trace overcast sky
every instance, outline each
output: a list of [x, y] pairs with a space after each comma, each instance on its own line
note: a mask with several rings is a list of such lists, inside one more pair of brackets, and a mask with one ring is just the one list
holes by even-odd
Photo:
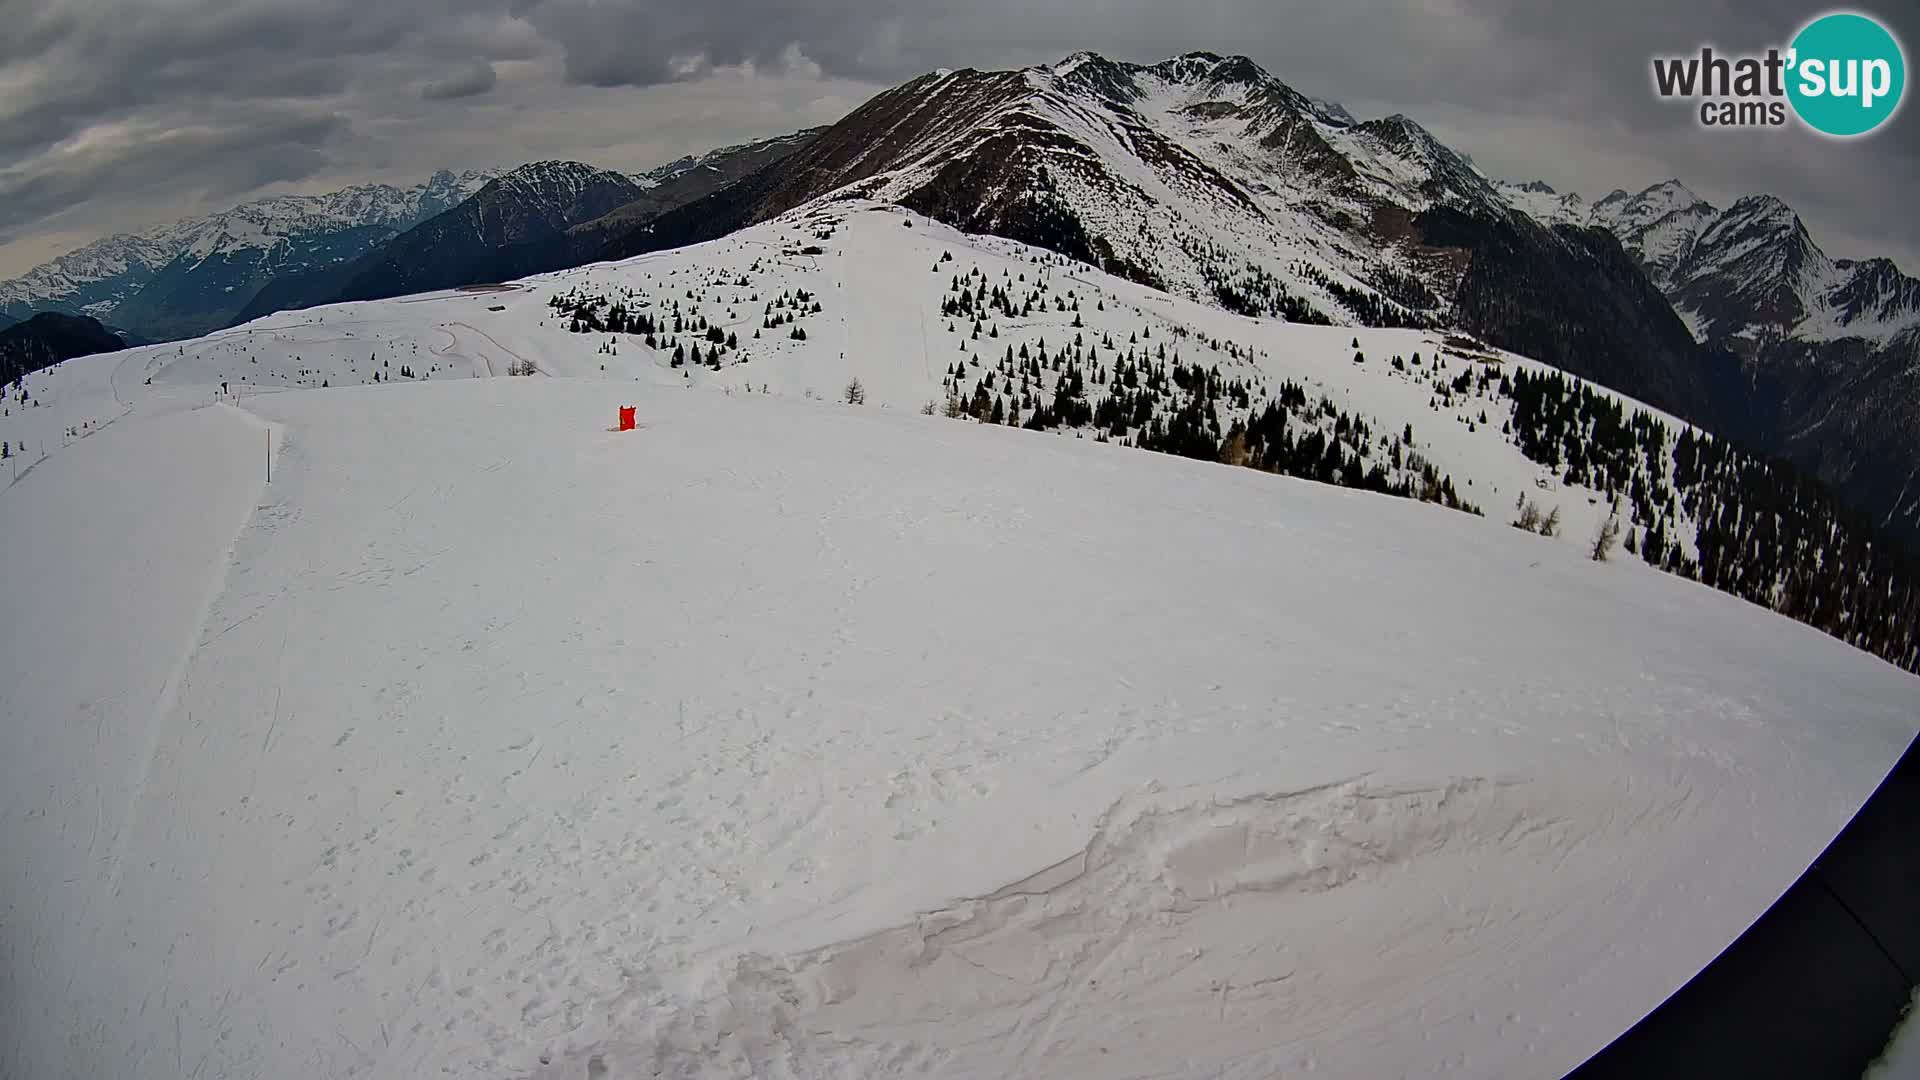
[[[547, 157], [633, 170], [726, 143], [833, 121], [873, 93], [938, 66], [998, 68], [1045, 62], [1084, 48], [1145, 62], [1196, 49], [1245, 54], [1300, 91], [1342, 102], [1361, 118], [1405, 111], [1498, 177], [1544, 180], [1591, 197], [1676, 176], [1716, 203], [1750, 191], [1771, 191], [1791, 203], [1834, 256], [1888, 255], [1920, 274], [1920, 236], [1912, 195], [1920, 186], [1920, 112], [1911, 107], [1873, 137], [1842, 144], [1799, 131], [1702, 132], [1689, 108], [1656, 101], [1649, 88], [1649, 56], [1699, 49], [1757, 50], [1784, 41], [1821, 7], [1774, 0], [1638, 0], [1569, 4], [1540, 0], [1180, 0], [694, 0], [0, 0], [0, 278], [99, 236], [283, 191], [320, 191], [369, 180], [413, 183], [438, 168], [506, 167]], [[1920, 5], [1906, 0], [1873, 8], [1910, 46], [1920, 41]]]

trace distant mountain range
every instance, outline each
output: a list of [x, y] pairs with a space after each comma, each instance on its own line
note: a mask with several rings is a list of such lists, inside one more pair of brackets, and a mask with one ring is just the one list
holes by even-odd
[[631, 177], [575, 162], [548, 161], [524, 165], [490, 181], [464, 202], [403, 232], [353, 260], [298, 275], [286, 275], [261, 292], [235, 321], [244, 321], [272, 311], [343, 300], [377, 299], [475, 283], [492, 277], [489, 266], [503, 249], [558, 238], [571, 223], [604, 213], [638, 198], [647, 188]]
[[1299, 93], [1246, 58], [1200, 52], [1145, 66], [1085, 53], [1023, 71], [937, 71], [878, 95], [832, 127], [726, 148], [631, 177], [575, 162], [538, 162], [502, 175], [442, 173], [412, 192], [358, 188], [302, 207], [352, 205], [360, 211], [310, 209], [297, 227], [258, 207], [97, 243], [0, 287], [0, 311], [21, 315], [37, 306], [91, 312], [148, 337], [179, 336], [285, 309], [501, 280], [713, 239], [814, 200], [863, 196], [898, 203], [965, 230], [1030, 242], [1147, 284], [1253, 316], [1372, 326], [1455, 327], [1593, 380], [1812, 469], [1880, 521], [1914, 537], [1920, 528], [1920, 284], [1884, 260], [1830, 260], [1787, 205], [1763, 195], [1719, 209], [1675, 181], [1590, 202], [1543, 185], [1497, 182], [1405, 115], [1361, 121], [1340, 106]]
[[[120, 326], [139, 339], [168, 340], [198, 335], [278, 310], [350, 299], [367, 299], [488, 281], [571, 264], [576, 252], [589, 254], [603, 242], [603, 234], [637, 226], [781, 157], [812, 134], [804, 132], [689, 156], [643, 173], [627, 175], [575, 162], [539, 162], [503, 174], [494, 171], [442, 172], [411, 188], [364, 184], [325, 195], [272, 197], [220, 212], [99, 240], [0, 284], [0, 316], [15, 322], [42, 310], [92, 316]], [[584, 230], [580, 239], [567, 235], [576, 225]]]
[[686, 157], [642, 174], [628, 176], [576, 162], [549, 161], [525, 165], [492, 180], [461, 205], [421, 223], [353, 261], [271, 282], [236, 318], [240, 322], [274, 311], [348, 300], [368, 300], [509, 279], [592, 261], [608, 236], [639, 228], [661, 213], [695, 200], [791, 152], [811, 139], [813, 132], [800, 133], [717, 149], [697, 157]]
[[0, 311], [18, 319], [44, 309], [93, 316], [154, 340], [193, 336], [224, 326], [273, 278], [350, 261], [416, 224], [459, 204], [491, 178], [490, 172], [440, 173], [409, 189], [380, 184], [361, 185], [328, 194], [275, 196], [211, 215], [177, 221], [131, 234], [107, 237], [37, 267], [15, 280], [0, 283]]

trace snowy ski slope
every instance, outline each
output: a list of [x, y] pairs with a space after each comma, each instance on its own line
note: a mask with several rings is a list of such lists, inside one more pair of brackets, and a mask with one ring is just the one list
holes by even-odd
[[[1438, 410], [1429, 384], [1382, 361], [1446, 348], [1434, 335], [1265, 324], [1171, 299], [1000, 241], [963, 237], [897, 212], [848, 203], [813, 209], [710, 245], [468, 293], [288, 313], [197, 341], [66, 362], [9, 399], [0, 438], [30, 444], [33, 468], [0, 493], [0, 732], [0, 1074], [38, 1077], [323, 1076], [1533, 1076], [1563, 1073], [1642, 1015], [1728, 943], [1800, 873], [1891, 766], [1917, 729], [1913, 677], [1804, 626], [1626, 559], [1596, 565], [1581, 550], [1602, 509], [1540, 474], [1465, 402]], [[1267, 384], [1291, 378], [1414, 439], [1489, 517], [1072, 437], [919, 414], [977, 350], [1140, 332]], [[739, 338], [715, 372], [627, 335], [572, 333], [551, 298], [631, 290], [657, 314], [677, 301]], [[946, 330], [951, 279], [1023, 274], [1081, 306]], [[1554, 498], [1571, 520], [1559, 542], [1506, 527], [1519, 492]], [[767, 331], [765, 305], [803, 290], [820, 302], [785, 325]], [[641, 429], [606, 430], [629, 403]], [[868, 404], [837, 400], [857, 375]]]

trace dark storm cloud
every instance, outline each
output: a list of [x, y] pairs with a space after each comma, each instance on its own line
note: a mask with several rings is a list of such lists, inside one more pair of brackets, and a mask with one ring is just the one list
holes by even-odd
[[478, 60], [464, 70], [448, 78], [428, 83], [422, 90], [422, 96], [429, 100], [450, 100], [483, 94], [493, 89], [497, 83], [497, 74], [492, 64], [485, 60]]
[[[1713, 198], [1771, 190], [1801, 209], [1820, 238], [1860, 239], [1910, 257], [1919, 247], [1906, 203], [1920, 169], [1920, 112], [1910, 108], [1890, 131], [1853, 143], [1825, 142], [1804, 133], [1703, 133], [1687, 108], [1654, 99], [1647, 74], [1651, 54], [1689, 52], [1707, 41], [1732, 50], [1779, 44], [1820, 7], [1777, 0], [1633, 0], [1581, 5], [1519, 0], [1374, 0], [1341, 4], [1244, 0], [982, 0], [964, 5], [926, 0], [413, 0], [0, 0], [0, 191], [35, 191], [33, 200], [0, 204], [0, 236], [34, 228], [36, 220], [91, 201], [153, 199], [166, 192], [235, 191], [250, 158], [301, 147], [271, 174], [347, 175], [376, 163], [426, 172], [450, 161], [405, 161], [411, 145], [392, 142], [404, 128], [422, 146], [467, 145], [490, 137], [501, 156], [572, 130], [584, 158], [609, 137], [587, 121], [614, 86], [637, 95], [619, 123], [643, 128], [655, 118], [654, 103], [741, 66], [873, 90], [941, 66], [1004, 67], [1043, 62], [1083, 48], [1143, 61], [1196, 49], [1245, 54], [1305, 92], [1342, 101], [1364, 115], [1404, 110], [1459, 146], [1495, 175], [1544, 179], [1593, 194], [1677, 175]], [[765, 100], [766, 87], [746, 83], [700, 100], [710, 130], [731, 134], [795, 115], [791, 102]], [[170, 125], [218, 116], [231, 138], [202, 129], [204, 158], [184, 158], [153, 147]], [[1910, 46], [1920, 46], [1920, 13], [1908, 1], [1885, 11]], [[66, 190], [76, 143], [106, 165]], [[261, 140], [259, 131], [287, 131], [287, 117], [305, 118], [307, 137]]]

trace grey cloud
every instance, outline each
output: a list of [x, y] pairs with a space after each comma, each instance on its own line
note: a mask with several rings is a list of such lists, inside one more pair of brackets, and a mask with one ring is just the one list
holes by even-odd
[[380, 17], [361, 18], [337, 1], [331, 4], [207, 3], [201, 10], [177, 10], [140, 3], [74, 5], [85, 15], [58, 21], [58, 32], [44, 33], [34, 54], [8, 63], [9, 72], [18, 72], [25, 90], [0, 99], [0, 167], [71, 135], [100, 119], [119, 119], [165, 108], [210, 109], [224, 103], [269, 99], [314, 101], [342, 91], [354, 56], [390, 45], [396, 35], [379, 33]]
[[466, 69], [448, 78], [431, 82], [423, 87], [422, 96], [429, 100], [449, 100], [475, 96], [492, 90], [497, 82], [497, 74], [492, 64], [485, 60], [478, 60]]
[[348, 125], [341, 116], [272, 110], [240, 111], [225, 109], [204, 117], [176, 117], [125, 126], [34, 162], [36, 167], [0, 170], [0, 205], [7, 209], [0, 221], [0, 243], [10, 242], [37, 225], [57, 221], [65, 213], [130, 186], [143, 185], [156, 194], [188, 189], [231, 201], [267, 185], [302, 180], [326, 167], [325, 146], [345, 135]]
[[65, 10], [43, 8], [17, 13], [0, 8], [0, 14], [7, 18], [8, 34], [0, 40], [0, 63], [7, 63], [39, 55], [74, 32], [79, 19], [74, 13]]
[[502, 9], [475, 12], [459, 0], [378, 3], [362, 0], [186, 0], [161, 5], [142, 0], [32, 0], [16, 14], [12, 0], [1, 0], [0, 40], [0, 205], [0, 238], [97, 219], [126, 220], [138, 201], [162, 207], [243, 197], [266, 185], [297, 183], [344, 165], [335, 156], [358, 124], [373, 124], [403, 99], [418, 100], [421, 71], [464, 71], [467, 86], [490, 58], [531, 56], [541, 43], [528, 27], [514, 28]]
[[[1562, 184], [1581, 184], [1580, 172], [1555, 167], [1569, 156], [1586, 159], [1585, 184], [1590, 190], [1675, 175], [1717, 201], [1760, 190], [1777, 194], [1799, 210], [1817, 239], [1839, 256], [1893, 254], [1908, 272], [1920, 272], [1920, 237], [1910, 210], [1915, 181], [1920, 178], [1920, 115], [1909, 105], [1891, 126], [1863, 140], [1827, 141], [1800, 130], [1716, 132], [1699, 129], [1692, 106], [1657, 99], [1649, 90], [1649, 59], [1656, 54], [1687, 54], [1706, 44], [1740, 53], [1784, 44], [1821, 7], [1794, 0], [1754, 0], [1735, 4], [1636, 1], [1627, 13], [1617, 5], [1542, 5], [1524, 0], [1461, 0], [1471, 12], [1506, 35], [1513, 67], [1539, 73], [1528, 96], [1461, 97], [1474, 107], [1457, 136], [1514, 175], [1529, 169]], [[1903, 38], [1911, 60], [1920, 41], [1920, 7], [1888, 5], [1876, 13]], [[1646, 158], [1637, 175], [1607, 176], [1608, 159]], [[1859, 237], [1874, 237], [1872, 248], [1859, 248]], [[1568, 147], [1569, 154], [1554, 153], [1555, 143]]]
[[591, 86], [648, 85], [675, 81], [699, 74], [713, 66], [775, 61], [789, 45], [801, 45], [812, 58], [840, 74], [864, 74], [843, 61], [845, 33], [857, 40], [867, 36], [876, 16], [885, 19], [886, 0], [878, 4], [856, 0], [796, 0], [788, 5], [750, 0], [713, 0], [701, 3], [654, 2], [650, 0], [604, 3], [593, 0], [517, 0], [510, 10], [563, 48], [568, 78]]

